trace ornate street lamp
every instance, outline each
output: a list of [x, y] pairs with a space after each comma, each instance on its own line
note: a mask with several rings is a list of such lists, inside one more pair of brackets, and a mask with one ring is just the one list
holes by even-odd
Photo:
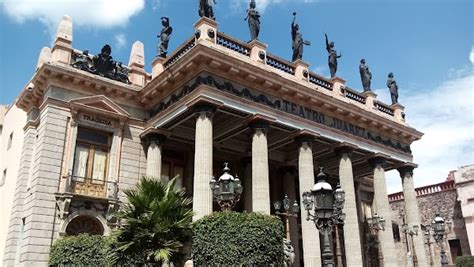
[[[378, 235], [379, 230], [380, 231], [385, 231], [385, 226], [386, 222], [384, 218], [380, 216], [376, 213], [374, 213], [373, 217], [369, 218], [367, 218], [367, 223], [369, 228], [369, 232], [374, 235]], [[378, 247], [378, 258], [380, 265], [383, 261], [383, 257], [382, 252], [380, 247]], [[376, 241], [375, 246], [379, 246], [381, 242]], [[374, 241], [375, 243], [375, 238]]]
[[[335, 191], [333, 191], [332, 187], [326, 180], [326, 176], [323, 172], [321, 167], [318, 175], [317, 176], [317, 182], [313, 187], [310, 192], [303, 192], [303, 202], [305, 210], [307, 210], [307, 220], [310, 220], [314, 222], [317, 228], [324, 237], [322, 254], [323, 262], [323, 266], [335, 266], [331, 243], [330, 242], [330, 235], [332, 232], [334, 224], [342, 224], [345, 218], [345, 215], [342, 211], [345, 199], [345, 193], [338, 184]], [[312, 209], [314, 213], [310, 213]]]
[[[411, 243], [411, 247], [410, 249], [408, 238], [407, 239], [407, 247], [409, 247], [409, 251], [411, 251], [411, 255], [413, 262], [413, 266], [417, 266], [417, 258], [415, 252], [413, 236], [416, 235], [418, 235], [419, 227], [420, 229], [419, 225], [413, 225], [411, 228], [408, 224], [404, 223], [403, 223], [401, 227], [402, 232], [405, 234], [407, 234], [405, 236], [406, 238], [408, 234], [410, 237]], [[408, 257], [408, 260], [411, 261], [410, 257]]]
[[[289, 219], [290, 217], [297, 218], [298, 216], [299, 206], [296, 200], [295, 200], [292, 205], [291, 202], [287, 195], [285, 194], [283, 201], [275, 201], [273, 204], [275, 210], [275, 214], [279, 215], [285, 218], [286, 228], [286, 236], [287, 240], [290, 240], [290, 234]], [[282, 211], [282, 207], [283, 205], [283, 209]]]
[[446, 253], [445, 248], [445, 240], [447, 235], [450, 231], [451, 230], [452, 222], [448, 220], [445, 224], [445, 220], [441, 217], [439, 213], [435, 213], [435, 217], [432, 221], [431, 226], [433, 238], [440, 244], [441, 252], [441, 266], [443, 267], [447, 267], [449, 263]]
[[239, 201], [243, 190], [241, 183], [237, 175], [234, 176], [230, 175], [230, 169], [227, 162], [224, 165], [223, 173], [216, 182], [213, 176], [210, 182], [210, 187], [212, 191], [213, 197], [220, 206], [222, 211], [228, 211], [232, 209], [235, 204]]

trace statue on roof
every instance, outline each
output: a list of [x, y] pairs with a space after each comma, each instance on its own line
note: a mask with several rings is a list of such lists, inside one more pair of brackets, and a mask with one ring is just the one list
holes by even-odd
[[260, 30], [260, 15], [258, 11], [256, 9], [256, 4], [255, 0], [251, 0], [250, 4], [250, 8], [247, 11], [247, 15], [245, 19], [243, 19], [248, 21], [249, 31], [250, 29], [251, 40], [259, 39], [258, 38], [258, 37]]
[[167, 53], [168, 45], [172, 32], [172, 28], [169, 23], [169, 18], [167, 17], [161, 17], [161, 21], [163, 27], [159, 36], [156, 36], [160, 38], [160, 42], [157, 51], [158, 49], [158, 56], [164, 58], [166, 57]]
[[371, 91], [371, 83], [372, 75], [369, 69], [368, 65], [366, 65], [366, 63], [365, 59], [362, 59], [361, 58], [359, 67], [362, 84], [364, 91], [364, 92]]
[[334, 48], [335, 45], [333, 41], [329, 42], [326, 32], [325, 35], [326, 49], [328, 53], [328, 63], [330, 71], [330, 75], [332, 79], [336, 74], [337, 70], [337, 58], [339, 58], [343, 55], [342, 54], [338, 55], [337, 54], [335, 49]]
[[111, 49], [110, 45], [106, 44], [107, 45], [104, 45], [99, 54], [93, 57], [94, 73], [104, 77], [111, 78], [112, 78], [113, 74], [113, 72], [115, 69], [115, 63], [111, 55]]
[[291, 26], [292, 45], [293, 53], [292, 57], [292, 61], [295, 61], [299, 59], [302, 59], [303, 51], [303, 45], [311, 45], [310, 41], [304, 40], [302, 35], [299, 30], [299, 26], [296, 22], [296, 12], [293, 12], [293, 20]]
[[394, 75], [391, 71], [388, 75], [387, 84], [387, 88], [388, 86], [391, 95], [392, 105], [398, 103], [398, 86], [394, 78]]
[[198, 12], [200, 17], [205, 17], [215, 20], [215, 18], [213, 10], [213, 4], [217, 4], [216, 0], [199, 0], [199, 12]]

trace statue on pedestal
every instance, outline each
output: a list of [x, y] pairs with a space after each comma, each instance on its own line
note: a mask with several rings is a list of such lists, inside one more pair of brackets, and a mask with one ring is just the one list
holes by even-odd
[[259, 39], [258, 38], [258, 37], [260, 30], [260, 16], [259, 12], [254, 8], [256, 8], [256, 4], [255, 0], [251, 0], [250, 4], [250, 8], [247, 11], [247, 15], [245, 19], [243, 19], [248, 21], [249, 31], [250, 29], [251, 40]]
[[388, 73], [387, 86], [389, 88], [391, 96], [392, 104], [392, 105], [398, 103], [398, 86], [394, 78], [394, 76], [392, 72]]
[[337, 55], [335, 48], [334, 50], [334, 46], [335, 46], [333, 41], [329, 42], [328, 39], [327, 35], [325, 32], [326, 49], [328, 53], [328, 63], [330, 71], [330, 75], [332, 79], [336, 74], [337, 70], [337, 58], [340, 58], [342, 55], [343, 54]]
[[156, 36], [160, 38], [160, 42], [157, 51], [158, 49], [158, 56], [164, 58], [166, 57], [167, 53], [168, 45], [172, 32], [172, 28], [169, 24], [169, 18], [167, 17], [162, 17], [161, 19], [162, 25], [163, 27], [159, 36]]
[[110, 45], [106, 44], [101, 50], [101, 53], [93, 57], [93, 63], [94, 67], [93, 71], [94, 73], [104, 77], [111, 78], [112, 78], [113, 74], [113, 72], [115, 69], [115, 63], [112, 58], [111, 53], [111, 49]]
[[369, 68], [366, 64], [366, 63], [365, 59], [362, 59], [361, 58], [359, 67], [361, 79], [364, 91], [364, 92], [371, 91], [371, 83], [372, 75], [370, 71], [369, 72]]
[[199, 12], [198, 12], [200, 17], [205, 17], [215, 20], [215, 18], [213, 10], [213, 4], [217, 4], [216, 0], [199, 0]]
[[302, 59], [303, 51], [303, 45], [311, 45], [310, 41], [304, 40], [302, 35], [299, 31], [299, 26], [296, 22], [296, 12], [293, 12], [293, 20], [291, 26], [292, 45], [293, 53], [292, 57], [292, 61], [295, 61], [299, 59]]

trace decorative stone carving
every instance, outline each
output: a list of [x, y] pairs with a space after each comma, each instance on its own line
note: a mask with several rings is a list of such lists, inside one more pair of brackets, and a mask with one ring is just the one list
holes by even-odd
[[72, 198], [70, 195], [57, 195], [56, 198], [56, 205], [58, 209], [58, 217], [62, 220], [63, 220], [68, 216], [71, 202]]
[[283, 241], [284, 257], [284, 266], [291, 267], [289, 266], [293, 266], [295, 259], [296, 255], [295, 254], [294, 249], [291, 243], [291, 241], [285, 238]]
[[120, 62], [114, 61], [111, 55], [111, 49], [110, 45], [106, 44], [102, 49], [100, 54], [93, 56], [89, 54], [87, 50], [83, 51], [82, 53], [74, 52], [72, 56], [72, 61], [71, 66], [75, 68], [118, 81], [129, 84], [131, 83], [128, 77], [129, 69]]

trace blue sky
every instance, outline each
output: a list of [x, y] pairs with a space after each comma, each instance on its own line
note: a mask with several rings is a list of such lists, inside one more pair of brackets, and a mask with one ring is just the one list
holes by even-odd
[[[474, 50], [474, 13], [473, 2], [468, 0], [370, 0], [366, 1], [332, 0], [257, 0], [257, 6], [262, 14], [260, 39], [267, 44], [270, 52], [287, 59], [291, 57], [290, 25], [293, 11], [297, 11], [297, 19], [304, 37], [312, 42], [311, 46], [305, 48], [303, 59], [311, 65], [311, 69], [328, 77], [327, 56], [324, 46], [324, 32], [335, 42], [337, 51], [343, 52], [339, 62], [338, 75], [346, 79], [349, 87], [361, 90], [358, 68], [359, 59], [365, 57], [373, 74], [372, 87], [379, 95], [379, 99], [389, 103], [389, 96], [385, 85], [387, 72], [393, 71], [400, 87], [400, 102], [406, 106], [407, 120], [414, 127], [426, 133], [425, 137], [413, 146], [416, 163], [421, 165], [415, 172], [417, 186], [442, 181], [451, 169], [474, 162], [474, 113], [474, 76], [473, 72]], [[0, 0], [0, 104], [11, 104], [33, 73], [40, 49], [44, 46], [50, 46], [60, 17], [64, 14], [72, 15], [74, 26], [73, 47], [96, 54], [105, 43], [111, 44], [114, 59], [128, 63], [131, 45], [137, 39], [145, 44], [146, 69], [150, 72], [150, 64], [156, 54], [157, 35], [161, 28], [159, 17], [168, 16], [174, 29], [169, 48], [171, 52], [193, 33], [193, 24], [198, 20], [196, 0]], [[248, 0], [217, 0], [215, 11], [220, 30], [242, 40], [248, 40], [249, 36], [247, 25], [243, 20]], [[390, 173], [389, 191], [394, 191], [400, 188], [398, 176]]]

